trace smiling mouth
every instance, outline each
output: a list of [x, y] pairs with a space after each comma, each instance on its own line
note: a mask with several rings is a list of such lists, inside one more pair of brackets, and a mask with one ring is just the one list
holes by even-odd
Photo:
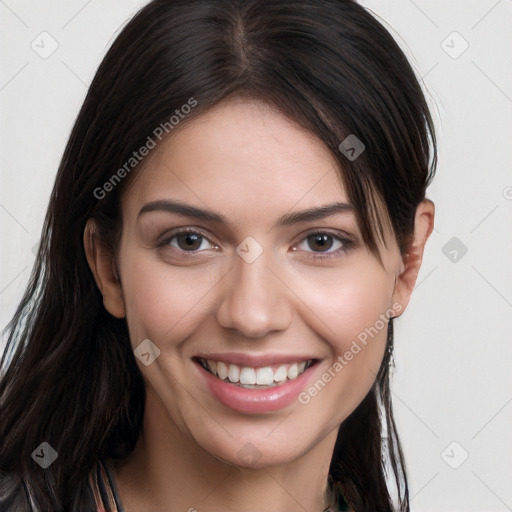
[[255, 368], [202, 358], [197, 357], [193, 359], [206, 370], [220, 380], [242, 388], [251, 389], [264, 389], [279, 386], [295, 379], [318, 361], [313, 359], [286, 364], [268, 366]]

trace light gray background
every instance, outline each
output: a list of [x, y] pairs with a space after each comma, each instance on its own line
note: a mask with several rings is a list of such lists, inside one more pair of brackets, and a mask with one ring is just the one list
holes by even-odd
[[[512, 0], [364, 0], [365, 4], [385, 22], [411, 59], [426, 88], [437, 123], [440, 148], [438, 174], [427, 195], [436, 203], [436, 228], [428, 244], [421, 273], [407, 312], [396, 323], [396, 367], [393, 390], [395, 411], [408, 466], [413, 512], [500, 512], [512, 509], [512, 338], [512, 169]], [[119, 30], [145, 1], [81, 0], [54, 1], [0, 0], [1, 67], [0, 72], [0, 244], [0, 328], [7, 324], [26, 285], [54, 177], [69, 133], [96, 69]], [[44, 60], [30, 45], [42, 52], [51, 49], [51, 38], [39, 35], [46, 30], [59, 45], [55, 52]]]

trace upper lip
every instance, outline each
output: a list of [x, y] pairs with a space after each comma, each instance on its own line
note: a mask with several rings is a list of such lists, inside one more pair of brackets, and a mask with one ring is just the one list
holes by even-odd
[[236, 353], [231, 352], [227, 353], [207, 353], [199, 354], [195, 357], [206, 360], [224, 361], [223, 362], [240, 366], [253, 368], [284, 364], [290, 364], [304, 362], [302, 361], [316, 360], [315, 356], [305, 355], [304, 356], [293, 354], [262, 354]]

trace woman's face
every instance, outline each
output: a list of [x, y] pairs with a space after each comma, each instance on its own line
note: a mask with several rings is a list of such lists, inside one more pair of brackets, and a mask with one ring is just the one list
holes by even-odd
[[247, 102], [226, 102], [177, 130], [156, 152], [140, 175], [131, 183], [122, 200], [123, 229], [117, 260], [123, 302], [132, 344], [147, 385], [146, 421], [159, 421], [219, 459], [241, 466], [262, 467], [291, 462], [315, 447], [355, 409], [371, 388], [383, 357], [389, 316], [398, 316], [403, 308], [394, 295], [395, 278], [402, 269], [402, 261], [394, 236], [387, 230], [387, 248], [380, 246], [383, 265], [366, 249], [335, 165], [322, 143], [261, 103]]

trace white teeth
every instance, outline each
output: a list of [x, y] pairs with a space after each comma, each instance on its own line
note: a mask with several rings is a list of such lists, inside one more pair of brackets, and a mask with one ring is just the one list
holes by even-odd
[[243, 367], [240, 373], [240, 384], [249, 385], [257, 384], [256, 383], [256, 372], [253, 368]]
[[295, 363], [288, 368], [287, 373], [288, 378], [292, 380], [293, 379], [295, 379], [298, 375], [298, 365]]
[[228, 375], [229, 381], [233, 383], [239, 382], [240, 374], [240, 369], [237, 365], [230, 364], [229, 366]]
[[217, 375], [221, 380], [225, 380], [228, 376], [228, 369], [227, 365], [223, 362], [218, 360], [217, 365]]
[[259, 385], [269, 385], [273, 384], [275, 378], [272, 369], [269, 367], [262, 367], [264, 368], [259, 368], [256, 372], [256, 383]]
[[287, 378], [287, 366], [285, 365], [281, 365], [274, 374], [273, 380], [276, 382], [284, 382]]
[[217, 362], [212, 360], [207, 360], [207, 364], [210, 370], [213, 374], [216, 374], [217, 366]]
[[257, 368], [243, 367], [233, 364], [228, 364], [222, 361], [209, 360], [202, 359], [203, 364], [208, 367], [212, 374], [217, 376], [219, 379], [250, 388], [256, 388], [259, 386], [275, 386], [288, 380], [292, 380], [296, 378], [312, 365], [313, 361], [303, 361], [299, 363], [287, 364], [283, 364], [279, 366], [274, 370], [269, 366]]
[[272, 387], [286, 381], [295, 379], [309, 368], [313, 364], [313, 360], [303, 361], [301, 363], [285, 364], [280, 365], [274, 370], [269, 366], [265, 366], [261, 368], [250, 368], [246, 366], [242, 367], [235, 364], [228, 364], [223, 361], [215, 361], [212, 359], [203, 359], [202, 362], [210, 371], [220, 379], [226, 381], [248, 388], [256, 388], [259, 386], [268, 386]]

